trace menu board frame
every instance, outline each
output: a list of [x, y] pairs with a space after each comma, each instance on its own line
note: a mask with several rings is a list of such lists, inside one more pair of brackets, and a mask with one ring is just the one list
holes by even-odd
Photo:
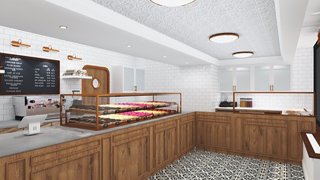
[[[45, 91], [36, 92], [28, 91], [14, 92], [15, 93], [7, 92], [3, 92], [2, 87], [0, 87], [0, 96], [5, 95], [55, 95], [60, 94], [61, 89], [60, 88], [60, 62], [59, 60], [49, 59], [37, 57], [21, 55], [8, 53], [0, 53], [0, 66], [4, 67], [5, 58], [9, 56], [15, 58], [21, 58], [22, 61], [29, 61], [27, 60], [39, 61], [39, 63], [43, 62], [54, 63], [57, 71], [55, 73], [55, 84], [57, 91], [56, 93], [48, 93], [44, 90]], [[0, 82], [0, 86], [3, 82], [2, 81], [3, 78], [1, 76], [4, 76], [4, 74], [0, 74]]]

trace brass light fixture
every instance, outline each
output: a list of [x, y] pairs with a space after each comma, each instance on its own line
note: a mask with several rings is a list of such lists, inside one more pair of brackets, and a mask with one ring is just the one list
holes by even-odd
[[22, 42], [20, 38], [18, 41], [11, 41], [11, 45], [14, 47], [27, 47], [27, 48], [31, 47], [31, 45], [23, 43]]
[[191, 3], [195, 1], [196, 0], [149, 0], [152, 2], [158, 5], [163, 6], [170, 7], [174, 7], [183, 6]]
[[78, 57], [75, 55], [68, 55], [67, 58], [69, 60], [82, 60], [82, 58]]
[[238, 51], [240, 52], [236, 52], [231, 55], [238, 58], [246, 58], [250, 57], [254, 55], [254, 52], [250, 51]]
[[214, 34], [209, 37], [209, 40], [214, 42], [217, 43], [229, 43], [237, 40], [238, 38], [239, 40], [239, 34], [235, 33], [227, 32], [225, 33], [220, 33]]
[[3, 68], [2, 70], [3, 66], [0, 66], [0, 74], [5, 74], [5, 70]]
[[55, 49], [53, 49], [51, 45], [47, 46], [43, 46], [42, 49], [44, 52], [61, 52], [59, 50]]

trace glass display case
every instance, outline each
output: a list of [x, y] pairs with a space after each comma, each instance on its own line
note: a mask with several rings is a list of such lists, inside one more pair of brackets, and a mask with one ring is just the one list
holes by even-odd
[[71, 94], [61, 94], [60, 99], [60, 114], [61, 112], [60, 123], [63, 126], [67, 126], [81, 128], [98, 130], [106, 128], [110, 128], [131, 123], [174, 114], [181, 113], [181, 93], [115, 93], [111, 94], [95, 95]]

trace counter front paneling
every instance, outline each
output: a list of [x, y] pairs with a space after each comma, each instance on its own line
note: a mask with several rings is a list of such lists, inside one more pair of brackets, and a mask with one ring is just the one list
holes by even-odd
[[301, 163], [302, 155], [302, 143], [299, 132], [315, 132], [315, 117], [307, 117], [272, 115], [259, 115], [218, 112], [190, 112], [136, 123], [98, 131], [94, 131], [64, 127], [58, 127], [42, 128], [42, 134], [34, 136], [23, 136], [21, 132], [5, 134], [0, 136], [0, 180], [23, 179], [29, 180], [46, 179], [56, 180], [61, 179], [92, 180], [145, 179], [163, 168], [194, 148], [218, 152], [222, 152], [242, 155], [285, 162]]

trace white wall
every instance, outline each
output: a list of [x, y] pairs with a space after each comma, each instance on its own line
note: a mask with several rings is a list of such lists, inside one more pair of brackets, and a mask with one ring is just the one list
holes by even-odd
[[160, 91], [164, 92], [167, 91], [182, 92], [182, 97], [183, 111], [192, 111], [196, 110], [203, 111], [210, 111], [214, 110], [214, 107], [217, 106], [219, 98], [218, 87], [218, 70], [217, 66], [213, 65], [190, 66], [180, 67], [170, 65], [152, 61], [144, 60], [138, 60], [137, 63], [137, 67], [146, 68], [146, 78], [145, 85], [146, 91]]
[[[114, 52], [92, 47], [75, 43], [62, 40], [39, 35], [18, 30], [0, 26], [0, 52], [17, 54], [51, 59], [60, 60], [60, 69], [62, 75], [66, 69], [82, 69], [83, 66], [88, 64], [92, 65], [105, 66], [109, 68], [114, 65], [122, 65], [135, 67], [136, 58], [134, 57]], [[5, 120], [9, 120], [14, 118], [14, 112], [12, 102], [12, 96], [0, 96], [0, 121]], [[61, 79], [60, 88], [61, 86], [61, 93], [71, 93], [73, 89], [81, 90], [81, 80], [65, 80]], [[17, 40], [20, 39], [25, 43], [33, 45], [31, 48], [17, 48], [10, 45], [11, 40]], [[52, 47], [60, 50], [60, 53], [47, 53], [42, 51], [42, 46], [47, 46], [52, 44]], [[81, 61], [71, 61], [67, 60], [67, 55], [72, 55], [74, 54], [84, 59]]]
[[[213, 65], [185, 67], [180, 67], [134, 57], [114, 52], [75, 43], [49, 37], [39, 35], [18, 30], [0, 26], [0, 52], [11, 53], [60, 60], [61, 74], [67, 69], [80, 69], [87, 64], [111, 67], [115, 65], [122, 65], [131, 67], [146, 68], [145, 91], [160, 92], [158, 91], [183, 92], [183, 111], [200, 110], [213, 110], [217, 104], [219, 99], [218, 88], [218, 84], [217, 67]], [[12, 96], [0, 96], [0, 121], [14, 119], [14, 110], [12, 104]], [[61, 93], [70, 93], [74, 89], [81, 89], [81, 81], [77, 80], [61, 80]], [[10, 45], [10, 41], [21, 39], [24, 43], [31, 44], [32, 48], [15, 48]], [[46, 53], [41, 50], [44, 45], [52, 45], [52, 47], [60, 50], [60, 53]], [[70, 61], [65, 58], [70, 54], [75, 54], [84, 59], [81, 61]]]
[[[237, 101], [239, 102], [239, 97], [248, 97], [253, 98], [253, 106], [256, 108], [281, 109], [279, 110], [288, 109], [301, 109], [305, 108], [312, 112], [313, 108], [313, 96], [309, 94], [310, 95], [294, 95], [272, 94], [254, 94], [250, 95], [249, 93], [244, 95], [237, 95]], [[292, 91], [300, 91], [313, 92], [313, 48], [298, 48], [296, 52], [295, 57], [291, 64], [291, 68], [290, 73], [291, 73], [289, 81], [290, 81]], [[225, 100], [232, 101], [232, 93], [221, 93], [221, 100]], [[224, 74], [218, 74], [222, 76]]]
[[296, 52], [294, 61], [292, 62], [291, 69], [291, 89], [297, 91], [313, 91], [313, 75], [314, 77], [313, 70], [313, 57], [314, 59], [313, 52], [313, 48], [298, 48]]
[[[0, 26], [0, 52], [10, 53], [61, 60], [61, 74], [67, 69], [79, 69], [87, 64], [111, 67], [114, 65], [122, 65], [141, 68], [146, 68], [145, 91], [175, 91], [182, 92], [183, 96], [183, 111], [190, 111], [194, 110], [205, 111], [212, 111], [219, 104], [220, 98], [218, 78], [218, 67], [214, 65], [189, 66], [179, 67], [149, 60], [134, 57], [114, 52], [75, 43], [48, 37], [22, 31]], [[291, 80], [292, 90], [309, 91], [313, 91], [313, 51], [311, 47], [304, 49], [298, 49], [294, 60], [292, 64], [291, 75]], [[0, 96], [0, 120], [8, 120], [14, 118], [14, 111], [12, 105], [12, 96]], [[69, 93], [74, 89], [81, 89], [81, 82], [77, 80], [61, 80], [61, 93]], [[20, 39], [24, 42], [32, 45], [32, 48], [15, 48], [10, 45], [10, 41]], [[60, 53], [46, 53], [41, 50], [43, 45], [49, 45], [60, 50]], [[81, 61], [69, 61], [65, 58], [70, 54], [75, 54], [84, 59]], [[301, 102], [306, 101], [302, 98]], [[280, 106], [282, 101], [279, 101]]]

